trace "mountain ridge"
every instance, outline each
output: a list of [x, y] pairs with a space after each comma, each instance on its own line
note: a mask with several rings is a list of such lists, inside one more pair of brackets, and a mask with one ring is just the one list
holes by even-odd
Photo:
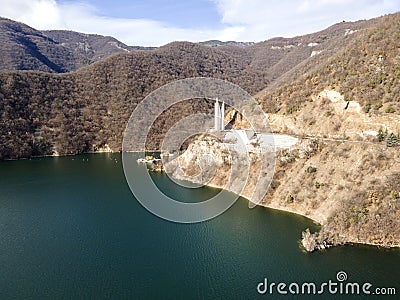
[[88, 34], [65, 30], [57, 30], [39, 31], [25, 24], [8, 19], [0, 17], [0, 48], [3, 58], [0, 62], [0, 70], [26, 70], [41, 71], [53, 73], [64, 73], [76, 70], [97, 61], [101, 60], [114, 54], [140, 50], [150, 50], [154, 48], [150, 47], [128, 46], [112, 37], [95, 34]]
[[[126, 122], [135, 105], [154, 89], [174, 80], [200, 76], [220, 78], [233, 82], [257, 97], [265, 111], [280, 120], [289, 120], [287, 115], [300, 109], [313, 93], [317, 95], [327, 87], [330, 83], [317, 78], [319, 70], [340, 56], [350, 59], [348, 52], [357, 53], [355, 47], [361, 41], [373, 48], [368, 32], [382, 32], [387, 27], [393, 37], [397, 33], [399, 13], [371, 20], [337, 24], [317, 33], [293, 38], [276, 38], [256, 44], [244, 46], [222, 45], [216, 48], [188, 42], [173, 42], [153, 50], [137, 51], [117, 53], [74, 71], [63, 74], [56, 74], [47, 71], [0, 71], [0, 110], [2, 117], [0, 121], [1, 139], [0, 159], [20, 158], [56, 153], [71, 154], [93, 151], [108, 144], [112, 150], [119, 151]], [[176, 114], [166, 113], [167, 119], [161, 118], [158, 129], [153, 129], [154, 136], [149, 139], [149, 149], [157, 149], [166, 125], [171, 125], [175, 119], [170, 117], [191, 109], [191, 103], [177, 109]], [[19, 23], [11, 24], [16, 27], [14, 38], [19, 37], [18, 26], [32, 39], [43, 41], [44, 37], [36, 31]], [[363, 73], [374, 78], [373, 85], [366, 85], [364, 91], [374, 95], [380, 79], [372, 70]], [[385, 85], [386, 92], [394, 97], [384, 107], [395, 106], [396, 94]], [[60, 47], [60, 42], [46, 37], [48, 46]], [[396, 78], [396, 69], [390, 66], [388, 78]], [[381, 47], [386, 47], [386, 35], [383, 33]], [[334, 80], [345, 83], [350, 77], [342, 77]], [[197, 108], [208, 111], [213, 108], [205, 105]], [[301, 123], [304, 128], [310, 129], [310, 125]], [[8, 22], [0, 22], [0, 26], [7, 26]], [[40, 49], [48, 49], [43, 45], [38, 43]], [[394, 46], [398, 42], [394, 40], [389, 43]], [[299, 123], [302, 118], [290, 121]], [[357, 86], [363, 86], [363, 82], [359, 82]], [[330, 79], [329, 71], [325, 76]], [[374, 100], [371, 105], [379, 104]]]
[[[65, 30], [57, 30], [39, 31], [22, 23], [0, 17], [0, 44], [4, 46], [0, 49], [3, 54], [3, 59], [0, 63], [0, 70], [35, 70], [56, 73], [63, 73], [73, 71], [97, 61], [104, 59], [114, 54], [142, 50], [154, 50], [161, 47], [129, 46], [112, 37], [95, 34], [88, 34]], [[271, 67], [271, 64], [280, 60], [289, 60], [284, 58], [284, 53], [289, 52], [303, 42], [303, 47], [310, 42], [318, 42], [319, 36], [328, 37], [342, 35], [345, 31], [360, 27], [365, 23], [373, 21], [369, 20], [336, 24], [316, 33], [290, 38], [276, 37], [259, 43], [229, 41], [225, 42], [214, 40], [201, 42], [197, 44], [226, 52], [234, 57], [252, 65], [251, 67], [260, 69]], [[313, 52], [306, 48], [294, 50], [304, 58]], [[290, 69], [294, 64], [290, 64], [286, 69]], [[294, 59], [294, 63], [299, 63], [298, 59]], [[17, 56], [14, 49], [18, 50]]]

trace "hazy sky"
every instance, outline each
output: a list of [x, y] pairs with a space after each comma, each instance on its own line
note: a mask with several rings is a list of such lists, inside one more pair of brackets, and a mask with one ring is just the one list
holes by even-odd
[[89, 33], [95, 33], [114, 36], [128, 45], [158, 46], [176, 40], [200, 41], [212, 39], [246, 41], [261, 41], [277, 36], [289, 37], [321, 30], [333, 24], [344, 20], [349, 21], [372, 18], [386, 14], [400, 11], [400, 0], [236, 0], [144, 0], [140, 1], [116, 0], [57, 0], [0, 0], [0, 16], [9, 18], [23, 22], [37, 29], [66, 29]]

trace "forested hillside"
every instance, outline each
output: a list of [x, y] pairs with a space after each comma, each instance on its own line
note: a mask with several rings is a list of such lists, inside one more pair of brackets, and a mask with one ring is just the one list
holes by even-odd
[[[253, 93], [267, 84], [262, 74], [255, 76], [247, 71], [244, 65], [240, 64], [222, 52], [214, 52], [211, 48], [189, 43], [181, 42], [167, 45], [155, 51], [140, 51], [114, 56], [73, 73], [61, 75], [30, 71], [22, 72], [0, 72], [0, 109], [2, 116], [0, 122], [1, 138], [0, 159], [28, 157], [35, 155], [51, 154], [54, 150], [61, 154], [80, 153], [98, 149], [108, 143], [113, 150], [120, 151], [123, 131], [130, 115], [137, 103], [153, 90], [173, 80], [199, 76], [220, 78], [234, 82]], [[174, 123], [174, 119], [168, 116], [159, 119], [159, 130], [149, 142], [149, 148], [157, 148], [161, 133]], [[185, 109], [179, 108], [174, 115], [183, 117], [191, 106], [188, 102]]]
[[[343, 22], [316, 33], [290, 39], [276, 38], [258, 44], [210, 43], [206, 46], [185, 42], [175, 42], [153, 50], [127, 52], [130, 48], [110, 38], [87, 36], [87, 43], [80, 48], [73, 47], [84, 35], [75, 33], [55, 32], [41, 33], [25, 25], [4, 19], [0, 19], [0, 39], [8, 42], [0, 44], [1, 58], [0, 65], [2, 69], [33, 69], [37, 71], [0, 71], [0, 159], [21, 158], [55, 153], [72, 154], [98, 150], [108, 144], [115, 152], [121, 149], [122, 135], [129, 117], [139, 101], [155, 89], [173, 80], [199, 76], [221, 78], [237, 84], [250, 93], [258, 96], [265, 111], [270, 113], [293, 114], [303, 109], [308, 116], [313, 109], [306, 105], [311, 98], [327, 88], [336, 89], [345, 95], [346, 99], [357, 99], [366, 112], [399, 113], [399, 107], [399, 22], [400, 14], [395, 14], [380, 18], [352, 23]], [[154, 127], [148, 142], [148, 148], [158, 149], [163, 133], [179, 118], [192, 111], [206, 111], [212, 108], [205, 103], [188, 102], [161, 116]], [[91, 64], [76, 71], [63, 74], [53, 74], [77, 68], [76, 59], [84, 49], [100, 49], [105, 56], [109, 54], [109, 42], [117, 44], [122, 53], [113, 55], [94, 64], [88, 57]], [[88, 50], [87, 55], [98, 55]], [[305, 125], [313, 124], [309, 119]]]
[[39, 31], [24, 24], [0, 17], [0, 70], [32, 70], [49, 72], [54, 73], [63, 73], [76, 70], [117, 53], [124, 53], [137, 50], [147, 50], [152, 48], [128, 46], [117, 40], [115, 38], [92, 34], [86, 34], [65, 30]]

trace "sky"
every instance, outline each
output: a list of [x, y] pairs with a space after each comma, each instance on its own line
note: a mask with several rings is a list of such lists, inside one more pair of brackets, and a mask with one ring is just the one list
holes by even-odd
[[39, 30], [62, 29], [113, 36], [128, 45], [153, 46], [159, 46], [170, 42], [183, 40], [195, 42], [216, 39], [224, 41], [232, 40], [239, 41], [251, 41], [256, 42], [279, 36], [291, 37], [321, 30], [329, 26], [342, 21], [353, 21], [371, 18], [400, 11], [400, 0], [234, 0], [132, 0], [11, 0], [0, 0], [0, 16], [22, 22]]

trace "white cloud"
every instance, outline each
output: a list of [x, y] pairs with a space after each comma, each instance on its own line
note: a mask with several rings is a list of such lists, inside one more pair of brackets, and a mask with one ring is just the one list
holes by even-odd
[[36, 0], [32, 1], [26, 0], [2, 0], [0, 8], [0, 15], [6, 17], [26, 23], [32, 26], [35, 26], [43, 28], [48, 28], [53, 25], [60, 26], [61, 17], [60, 9], [56, 2], [52, 0]]
[[6, 17], [23, 22], [37, 29], [66, 29], [89, 33], [95, 33], [113, 36], [130, 45], [161, 45], [176, 40], [198, 41], [211, 39], [253, 41], [258, 41], [277, 36], [291, 36], [319, 30], [342, 20], [353, 20], [369, 18], [400, 10], [400, 2], [391, 0], [321, 0], [317, 1], [305, 0], [298, 1], [294, 0], [210, 0], [210, 5], [216, 5], [221, 17], [221, 24], [220, 29], [207, 28], [203, 29], [181, 28], [155, 20], [145, 19], [127, 19], [102, 16], [95, 7], [79, 2], [59, 3], [54, 0], [1, 0], [0, 15]]
[[131, 19], [104, 17], [99, 14], [96, 8], [79, 2], [64, 4], [60, 4], [53, 0], [1, 0], [0, 15], [15, 20], [25, 23], [39, 30], [54, 29], [64, 29], [73, 30], [86, 33], [95, 33], [113, 36], [130, 45], [137, 45], [158, 46], [176, 40], [185, 40], [198, 41], [216, 38], [224, 40], [235, 38], [242, 28], [233, 26], [222, 30], [202, 29], [180, 28], [154, 20], [144, 19]]
[[327, 27], [343, 20], [352, 21], [371, 18], [383, 15], [387, 13], [392, 13], [400, 10], [400, 2], [391, 0], [303, 0], [299, 1], [293, 0], [213, 0], [217, 7], [222, 17], [222, 22], [228, 26], [246, 25], [246, 29], [244, 33], [237, 38], [242, 39], [257, 40], [270, 38], [276, 36], [292, 36], [321, 30]]

